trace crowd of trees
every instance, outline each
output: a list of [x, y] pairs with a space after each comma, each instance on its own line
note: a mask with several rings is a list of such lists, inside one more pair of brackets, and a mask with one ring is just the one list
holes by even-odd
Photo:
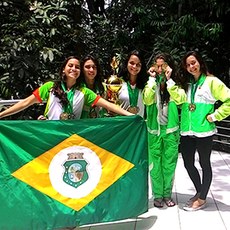
[[69, 55], [74, 54], [80, 57], [88, 53], [92, 53], [98, 57], [102, 65], [106, 77], [109, 71], [111, 58], [115, 53], [124, 57], [131, 49], [138, 49], [143, 52], [147, 65], [151, 65], [151, 58], [159, 51], [170, 53], [178, 63], [186, 51], [193, 49], [199, 50], [205, 58], [211, 71], [229, 85], [229, 59], [230, 41], [229, 37], [230, 23], [230, 0], [187, 0], [127, 0], [123, 1], [115, 0], [39, 0], [2, 0], [0, 4], [0, 23], [1, 27], [0, 36], [0, 98], [5, 99], [16, 98], [23, 98], [28, 95], [43, 82], [55, 78], [61, 62]]

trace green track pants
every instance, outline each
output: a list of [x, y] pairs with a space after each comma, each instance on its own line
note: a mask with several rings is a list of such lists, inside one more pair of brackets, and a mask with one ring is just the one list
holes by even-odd
[[166, 126], [161, 126], [161, 131], [159, 136], [148, 133], [149, 159], [149, 164], [153, 164], [153, 168], [151, 169], [150, 174], [152, 186], [152, 190], [154, 198], [164, 198], [171, 197], [174, 178], [175, 171], [178, 157], [179, 132], [177, 131], [172, 133], [166, 134]]

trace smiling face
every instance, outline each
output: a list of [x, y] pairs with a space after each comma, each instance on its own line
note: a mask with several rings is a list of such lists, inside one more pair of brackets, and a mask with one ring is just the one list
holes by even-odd
[[142, 65], [139, 58], [135, 55], [131, 55], [128, 62], [127, 67], [128, 71], [131, 77], [132, 76], [137, 76], [138, 74], [141, 70]]
[[83, 68], [83, 72], [86, 82], [89, 81], [94, 81], [95, 78], [97, 74], [97, 67], [95, 63], [94, 64], [93, 60], [88, 60], [84, 63]]
[[78, 59], [72, 58], [73, 59], [69, 59], [66, 64], [63, 70], [63, 72], [65, 76], [66, 79], [64, 79], [68, 82], [76, 82], [76, 80], [80, 75], [80, 63]]
[[195, 56], [191, 55], [187, 57], [186, 62], [186, 68], [189, 73], [193, 75], [195, 79], [199, 77], [201, 73], [200, 68], [200, 64], [196, 58]]

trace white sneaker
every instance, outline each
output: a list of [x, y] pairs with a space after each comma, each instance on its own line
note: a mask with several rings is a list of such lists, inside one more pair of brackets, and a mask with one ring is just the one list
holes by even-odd
[[199, 198], [200, 194], [201, 193], [197, 193], [186, 202], [186, 206], [189, 206], [195, 201]]
[[204, 202], [204, 203], [200, 205], [197, 207], [192, 207], [192, 203], [191, 205], [187, 205], [187, 204], [182, 208], [186, 211], [196, 211], [202, 209], [206, 207], [206, 202]]

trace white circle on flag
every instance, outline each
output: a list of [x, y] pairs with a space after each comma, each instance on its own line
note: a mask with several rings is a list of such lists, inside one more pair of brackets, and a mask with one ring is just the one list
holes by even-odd
[[[52, 186], [57, 191], [62, 195], [66, 197], [73, 198], [82, 198], [86, 196], [94, 190], [100, 180], [102, 172], [102, 166], [99, 158], [95, 152], [88, 148], [83, 146], [71, 146], [63, 149], [54, 156], [50, 164], [49, 169], [49, 175]], [[86, 164], [87, 162], [86, 169], [88, 176], [87, 180], [82, 184], [77, 187], [72, 186], [64, 181], [63, 178], [66, 170], [64, 164], [69, 160], [69, 156], [74, 153], [81, 153]], [[79, 165], [74, 163], [75, 168]]]

